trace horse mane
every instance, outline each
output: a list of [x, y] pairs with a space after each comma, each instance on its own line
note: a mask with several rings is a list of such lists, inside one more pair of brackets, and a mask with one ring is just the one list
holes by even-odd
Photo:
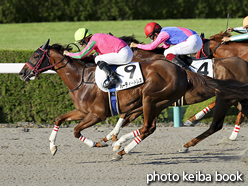
[[[130, 36], [123, 36], [118, 38], [122, 39], [125, 43], [126, 41], [126, 43], [129, 47], [132, 42], [139, 44], [144, 44], [144, 43], [137, 40], [134, 35]], [[163, 54], [165, 49], [160, 47], [158, 47], [153, 50], [150, 51], [157, 54]], [[140, 50], [142, 49], [136, 48], [132, 48], [133, 52], [135, 50]]]
[[52, 45], [51, 48], [56, 50], [62, 54], [63, 54], [64, 50], [71, 51], [72, 51], [73, 48], [69, 45], [65, 46], [67, 47], [61, 45], [61, 44], [56, 43]]
[[[95, 64], [93, 55], [88, 55], [90, 56], [87, 56], [82, 59], [73, 59], [74, 60], [80, 64], [84, 64], [88, 67], [96, 66]], [[56, 50], [63, 55], [64, 50], [71, 51], [74, 49], [69, 45], [65, 46], [63, 46], [60, 44], [56, 43], [52, 45], [51, 48]], [[69, 58], [71, 59], [73, 58]]]
[[231, 37], [231, 34], [226, 32], [221, 31], [220, 33], [212, 36], [210, 36], [210, 40], [214, 40], [220, 42], [222, 41], [223, 37]]
[[122, 39], [125, 43], [126, 41], [126, 43], [129, 47], [132, 42], [140, 44], [143, 44], [143, 42], [138, 41], [135, 37], [134, 35], [130, 36], [123, 36], [118, 38]]

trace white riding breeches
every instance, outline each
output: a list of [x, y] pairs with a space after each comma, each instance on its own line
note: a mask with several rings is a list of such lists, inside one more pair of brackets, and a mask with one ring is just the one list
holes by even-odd
[[171, 53], [175, 55], [186, 55], [195, 53], [199, 51], [202, 47], [202, 41], [201, 37], [197, 34], [195, 34], [190, 36], [189, 36], [187, 40], [171, 47], [169, 48], [164, 51], [164, 55], [166, 58], [167, 54], [169, 54]]
[[95, 57], [95, 61], [96, 65], [98, 63], [96, 62], [103, 61], [110, 65], [120, 65], [127, 64], [131, 61], [133, 57], [133, 53], [129, 46], [125, 46], [127, 47], [123, 47], [118, 53], [110, 53], [99, 55]]

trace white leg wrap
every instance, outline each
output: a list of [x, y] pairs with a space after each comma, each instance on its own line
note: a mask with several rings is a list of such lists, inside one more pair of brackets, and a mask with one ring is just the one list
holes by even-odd
[[240, 129], [240, 126], [236, 125], [235, 126], [231, 135], [229, 138], [231, 140], [235, 140], [236, 139]]
[[129, 133], [121, 137], [114, 145], [115, 146], [119, 145], [119, 146], [124, 142], [128, 140], [133, 138], [134, 137], [141, 135], [140, 134], [139, 130], [135, 130], [135, 131]]
[[90, 147], [94, 147], [95, 146], [95, 142], [91, 141], [93, 140], [88, 139], [85, 137], [81, 135], [79, 138], [79, 140], [83, 142], [89, 146]]
[[52, 149], [55, 145], [56, 138], [59, 128], [60, 127], [55, 125], [51, 134], [49, 138], [50, 144], [50, 149]]
[[119, 133], [122, 125], [124, 121], [124, 119], [123, 118], [119, 118], [119, 119], [114, 129], [113, 130], [113, 134], [115, 135]]
[[136, 148], [136, 144], [137, 146], [142, 140], [138, 137], [135, 138], [135, 139], [124, 148], [125, 153], [129, 153], [135, 146]]
[[111, 140], [113, 135], [117, 135], [120, 131], [122, 125], [124, 121], [124, 119], [123, 118], [119, 118], [119, 119], [114, 129], [106, 136], [107, 140]]
[[209, 111], [210, 113], [210, 109], [207, 107], [205, 108], [201, 111], [195, 115], [197, 121], [198, 120], [200, 119], [207, 114]]

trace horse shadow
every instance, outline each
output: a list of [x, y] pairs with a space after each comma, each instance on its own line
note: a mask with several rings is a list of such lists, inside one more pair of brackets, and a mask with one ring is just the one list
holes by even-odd
[[[203, 153], [203, 150], [195, 150], [191, 152], [185, 153], [178, 153], [180, 152], [171, 153], [166, 154], [166, 153], [157, 153], [159, 154], [151, 153], [146, 154], [143, 156], [148, 156], [152, 158], [146, 159], [146, 162], [140, 163], [142, 162], [140, 162], [136, 164], [145, 165], [161, 165], [180, 164], [197, 163], [208, 162], [215, 163], [223, 162], [227, 163], [229, 162], [238, 161], [242, 160], [242, 156], [238, 154], [231, 154], [232, 153], [234, 149], [227, 149], [224, 151], [230, 151], [230, 154], [227, 154], [227, 155], [222, 152], [209, 152]], [[155, 157], [158, 156], [162, 156], [160, 155], [165, 154], [169, 157]], [[202, 153], [202, 155], [192, 155], [192, 153]], [[135, 166], [135, 163], [130, 164]], [[134, 152], [135, 155], [138, 152]]]

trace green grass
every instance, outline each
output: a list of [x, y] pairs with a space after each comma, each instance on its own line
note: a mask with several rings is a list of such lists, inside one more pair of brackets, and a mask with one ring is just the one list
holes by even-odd
[[[35, 50], [36, 49], [47, 41], [49, 37], [51, 41], [51, 44], [55, 43], [59, 43], [64, 45], [69, 43], [74, 42], [74, 34], [77, 29], [81, 27], [86, 27], [90, 29], [92, 33], [106, 33], [110, 32], [119, 37], [125, 35], [130, 35], [134, 34], [138, 40], [145, 43], [149, 43], [151, 41], [145, 38], [144, 29], [145, 26], [148, 22], [153, 21], [158, 22], [162, 27], [169, 26], [177, 26], [189, 28], [196, 31], [198, 33], [204, 32], [206, 38], [225, 30], [227, 23], [227, 19], [171, 19], [167, 20], [146, 20], [124, 21], [100, 21], [78, 22], [55, 22], [51, 23], [47, 22], [39, 23], [8, 24], [1, 24], [0, 29], [1, 36], [0, 39], [0, 49], [23, 49], [21, 50], [31, 49]], [[242, 25], [242, 19], [229, 19], [229, 26], [234, 27]]]

